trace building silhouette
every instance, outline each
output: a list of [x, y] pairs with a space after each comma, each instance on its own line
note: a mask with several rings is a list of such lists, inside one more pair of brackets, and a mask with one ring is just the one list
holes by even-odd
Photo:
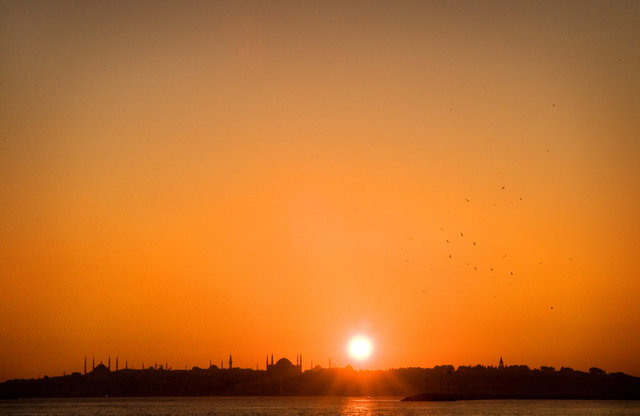
[[267, 373], [276, 374], [282, 376], [293, 376], [302, 373], [302, 355], [298, 354], [296, 357], [296, 364], [294, 365], [291, 361], [284, 357], [280, 359], [274, 364], [273, 359], [273, 355], [271, 355], [271, 363], [270, 365], [267, 357], [267, 363], [266, 369]]

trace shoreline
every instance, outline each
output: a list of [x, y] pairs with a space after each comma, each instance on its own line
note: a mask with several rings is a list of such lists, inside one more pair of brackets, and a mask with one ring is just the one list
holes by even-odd
[[493, 400], [626, 400], [640, 400], [640, 396], [636, 395], [554, 395], [548, 394], [544, 395], [510, 394], [438, 394], [424, 393], [405, 397], [400, 401], [432, 401], [436, 402], [447, 401]]

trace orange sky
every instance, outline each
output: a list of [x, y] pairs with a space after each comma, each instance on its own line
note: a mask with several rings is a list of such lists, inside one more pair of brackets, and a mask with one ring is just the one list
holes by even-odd
[[[232, 353], [238, 367], [263, 367], [266, 353], [290, 357], [302, 352], [305, 366], [350, 363], [359, 368], [479, 364], [495, 365], [501, 355], [508, 364], [568, 366], [583, 370], [593, 366], [640, 376], [640, 215], [640, 4], [636, 2], [280, 2], [39, 2], [3, 1], [0, 12], [0, 380], [81, 371], [83, 356], [127, 360], [130, 366], [168, 362], [174, 369], [218, 363]], [[346, 355], [347, 340], [357, 332], [375, 339], [374, 355], [358, 365]]]

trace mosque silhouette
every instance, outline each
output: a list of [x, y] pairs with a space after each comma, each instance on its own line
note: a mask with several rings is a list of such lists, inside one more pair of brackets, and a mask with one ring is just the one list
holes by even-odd
[[271, 358], [271, 363], [269, 363], [269, 356], [267, 356], [266, 363], [266, 369], [267, 373], [280, 375], [285, 377], [298, 375], [302, 373], [302, 357], [301, 353], [296, 356], [296, 364], [294, 365], [291, 361], [286, 358], [280, 358], [274, 365], [274, 358], [272, 353]]

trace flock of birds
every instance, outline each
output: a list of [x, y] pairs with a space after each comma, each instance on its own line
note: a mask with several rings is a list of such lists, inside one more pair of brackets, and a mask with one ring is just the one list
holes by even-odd
[[[487, 268], [492, 275], [497, 269], [493, 264]], [[478, 271], [478, 265], [471, 265], [468, 261], [464, 264], [471, 267], [472, 266], [474, 271]], [[513, 270], [509, 270], [507, 275], [505, 276], [510, 277], [516, 276]], [[452, 244], [451, 237], [445, 239], [445, 243], [450, 245]], [[455, 259], [454, 255], [450, 252], [448, 255], [448, 259]], [[478, 245], [476, 241], [472, 240], [471, 243], [473, 247], [477, 247]], [[459, 232], [459, 238], [465, 238], [464, 232]], [[504, 184], [500, 189], [501, 191], [505, 190], [506, 186]], [[469, 203], [471, 202], [469, 198], [465, 198], [465, 202]], [[502, 254], [502, 259], [507, 258], [507, 254]], [[440, 227], [440, 230], [444, 232], [446, 228]], [[544, 261], [540, 261], [536, 264], [542, 265]], [[550, 310], [554, 310], [554, 306], [550, 306]], [[573, 260], [573, 258], [569, 256], [568, 260]], [[521, 201], [524, 199], [520, 196], [519, 200]], [[422, 293], [426, 293], [426, 291], [422, 289]], [[493, 277], [495, 278], [495, 274]]]
[[[449, 253], [448, 256], [449, 259], [454, 259], [453, 254]], [[490, 265], [489, 270], [490, 272], [494, 272], [494, 267]], [[476, 241], [472, 241], [472, 245], [477, 248], [477, 244]], [[478, 270], [478, 266], [474, 264], [473, 268], [476, 272]], [[465, 233], [461, 232], [459, 234], [460, 238], [464, 238], [464, 234]], [[513, 271], [509, 271], [509, 276], [514, 276], [514, 272]], [[451, 242], [448, 238], [444, 241], [448, 244], [451, 244]], [[469, 203], [471, 202], [469, 198], [465, 198], [465, 202]], [[506, 186], [504, 184], [501, 188], [501, 191], [505, 190]], [[501, 258], [506, 258], [508, 254], [504, 254]], [[440, 227], [441, 232], [446, 230], [442, 227]], [[470, 263], [466, 262], [465, 265], [470, 266]], [[523, 200], [521, 197], [518, 199]], [[538, 263], [542, 265], [542, 262]]]

